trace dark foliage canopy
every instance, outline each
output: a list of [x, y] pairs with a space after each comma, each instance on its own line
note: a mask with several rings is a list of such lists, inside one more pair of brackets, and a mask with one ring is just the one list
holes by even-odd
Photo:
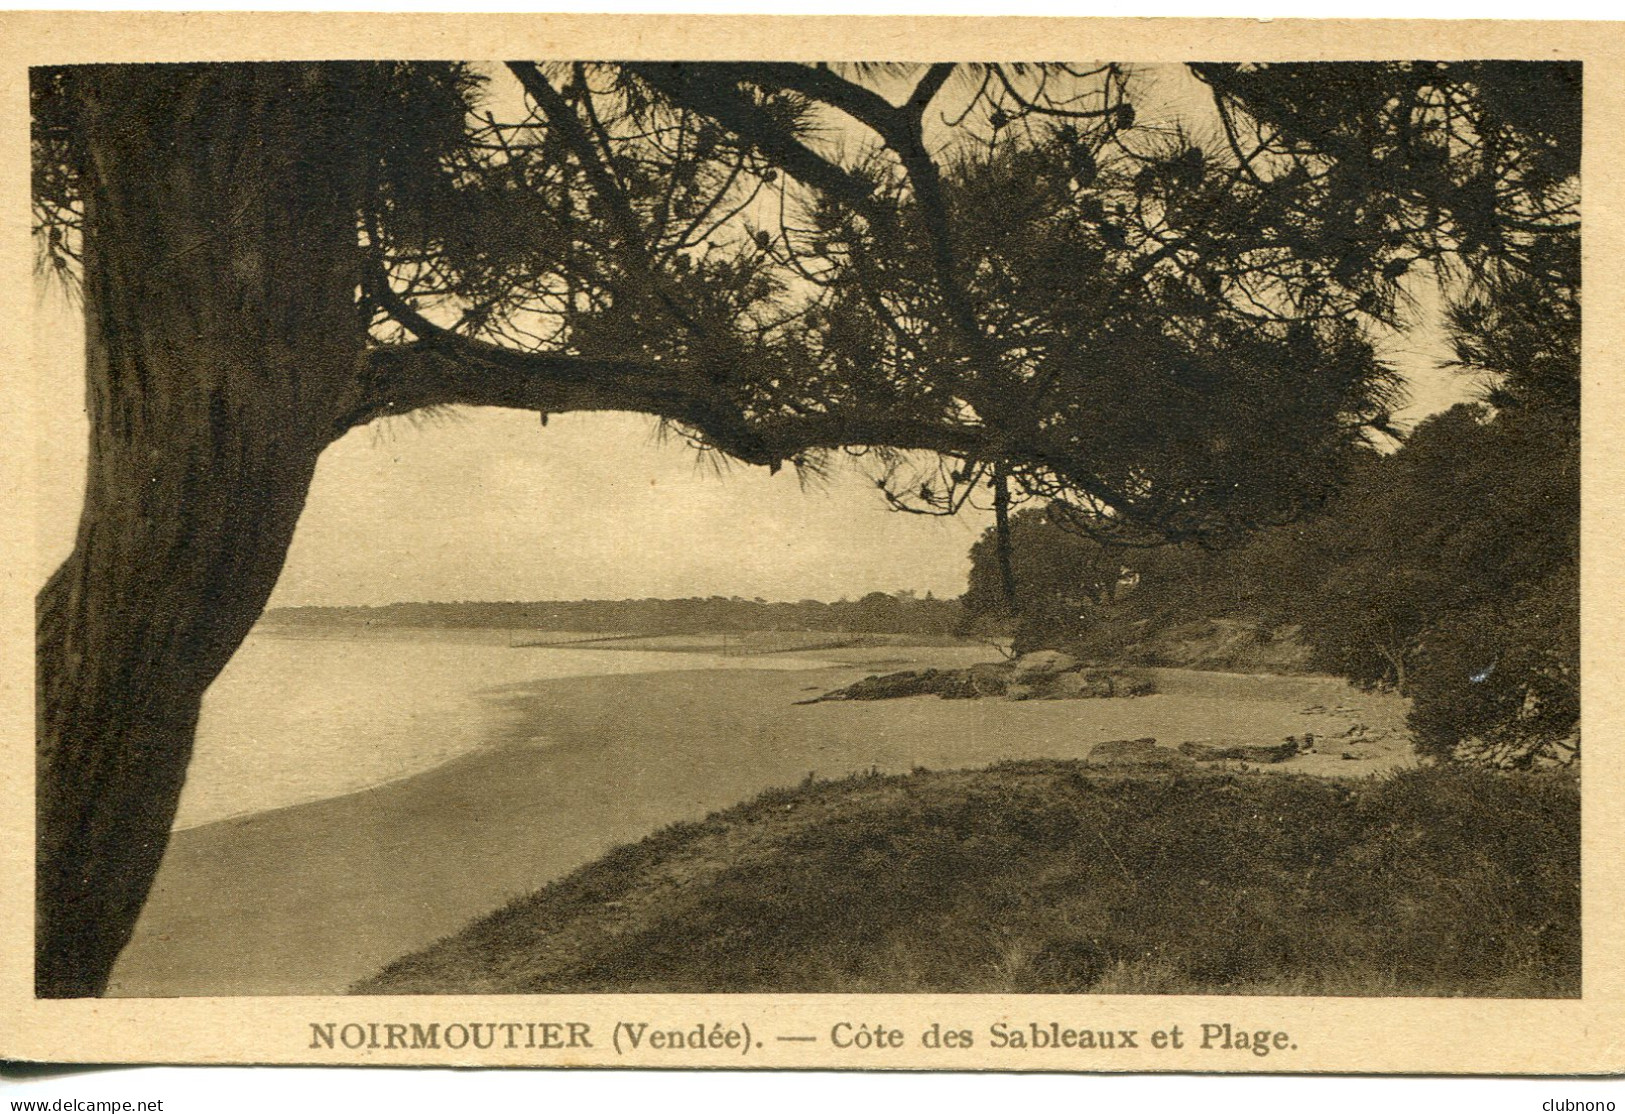
[[247, 634], [274, 587], [322, 449], [350, 428], [449, 404], [648, 413], [704, 451], [816, 475], [844, 452], [867, 458], [885, 496], [901, 508], [944, 514], [985, 493], [1001, 509], [1037, 496], [1068, 526], [1119, 542], [1228, 544], [1326, 501], [1387, 422], [1396, 391], [1370, 330], [1400, 320], [1415, 272], [1449, 283], [1463, 360], [1497, 377], [1497, 407], [1548, 413], [1578, 399], [1565, 350], [1542, 337], [1577, 331], [1577, 72], [1563, 65], [1454, 63], [1196, 67], [1221, 104], [1223, 138], [1207, 143], [1150, 119], [1134, 74], [1120, 65], [689, 63], [514, 62], [501, 66], [373, 62], [82, 66], [33, 71], [35, 216], [42, 267], [78, 284], [85, 311], [92, 454], [77, 547], [40, 595], [36, 978], [41, 995], [99, 994], [139, 914], [167, 841], [205, 690]]
[[[816, 474], [838, 449], [870, 454], [885, 495], [904, 509], [948, 513], [994, 480], [1057, 502], [1075, 524], [1130, 540], [1225, 539], [1293, 515], [1334, 488], [1349, 451], [1387, 420], [1395, 382], [1373, 353], [1362, 323], [1389, 315], [1399, 284], [1375, 237], [1344, 241], [1341, 228], [1304, 226], [1301, 212], [1325, 204], [1326, 187], [1305, 169], [1322, 156], [1290, 150], [1270, 173], [1220, 146], [1205, 150], [1177, 129], [1136, 122], [1134, 81], [1122, 66], [811, 66], [769, 63], [655, 65], [523, 62], [499, 70], [426, 63], [325, 66], [320, 97], [338, 101], [356, 136], [349, 183], [359, 201], [357, 250], [372, 343], [370, 380], [339, 426], [446, 403], [648, 411], [703, 448], [774, 468], [787, 461]], [[72, 88], [98, 76], [84, 69], [40, 73], [36, 80], [36, 218], [47, 265], [70, 267], [78, 250]]]

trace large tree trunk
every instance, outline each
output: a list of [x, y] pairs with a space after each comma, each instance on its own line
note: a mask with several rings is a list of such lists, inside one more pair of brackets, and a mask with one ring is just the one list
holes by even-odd
[[165, 848], [190, 755], [202, 695], [247, 634], [276, 582], [321, 449], [333, 438], [365, 348], [365, 330], [355, 310], [358, 139], [347, 124], [365, 75], [361, 67], [258, 65], [94, 67], [73, 71], [68, 83], [84, 162], [84, 291], [91, 446], [86, 498], [75, 550], [39, 596], [36, 993], [43, 997], [98, 995], [133, 928]]

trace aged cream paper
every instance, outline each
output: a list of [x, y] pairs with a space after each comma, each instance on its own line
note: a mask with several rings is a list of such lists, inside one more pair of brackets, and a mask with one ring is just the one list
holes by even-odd
[[[1585, 374], [1584, 670], [1593, 754], [1584, 771], [1583, 995], [1549, 1001], [1234, 997], [837, 995], [146, 998], [38, 1001], [32, 996], [32, 751], [34, 510], [44, 485], [33, 424], [46, 405], [36, 389], [23, 327], [8, 335], [9, 400], [1, 416], [13, 526], [6, 536], [3, 810], [0, 874], [0, 1053], [9, 1058], [83, 1062], [921, 1069], [1083, 1071], [1498, 1073], [1582, 1074], [1625, 1070], [1625, 879], [1614, 852], [1625, 835], [1625, 764], [1608, 741], [1620, 735], [1619, 610], [1612, 588], [1619, 578], [1622, 411], [1612, 394], [1625, 270], [1625, 190], [1614, 167], [1625, 152], [1625, 33], [1616, 25], [1565, 23], [972, 19], [74, 14], [4, 14], [3, 120], [5, 309], [14, 324], [37, 312], [28, 235], [28, 66], [65, 63], [348, 58], [433, 58], [903, 60], [1118, 58], [1136, 62], [1416, 58], [1581, 59], [1585, 65]], [[1134, 1032], [1136, 1048], [997, 1048], [985, 1037], [995, 1030]], [[982, 1036], [969, 1049], [932, 1046], [926, 1033], [962, 1029]], [[681, 1033], [680, 1050], [631, 1039], [646, 1032]], [[1267, 1057], [1230, 1038], [1260, 1034]]]

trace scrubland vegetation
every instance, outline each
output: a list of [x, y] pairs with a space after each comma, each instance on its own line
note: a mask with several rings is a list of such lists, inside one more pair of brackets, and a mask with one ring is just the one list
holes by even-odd
[[1418, 769], [1365, 783], [1243, 773], [1102, 772], [1072, 761], [1006, 762], [983, 771], [856, 777], [774, 791], [696, 823], [675, 825], [612, 853], [361, 983], [359, 993], [750, 992], [1046, 992], [1568, 997], [1579, 994], [1578, 796], [1573, 775], [1560, 771], [1511, 778], [1461, 767]]

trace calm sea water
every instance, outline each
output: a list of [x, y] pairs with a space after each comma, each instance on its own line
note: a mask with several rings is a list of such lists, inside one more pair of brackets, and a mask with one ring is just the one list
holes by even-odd
[[715, 668], [796, 669], [810, 666], [806, 658], [740, 657], [687, 653], [509, 647], [506, 633], [458, 632], [352, 638], [312, 638], [254, 631], [205, 696], [195, 752], [174, 826], [184, 829], [237, 815], [345, 794], [424, 771], [483, 745], [490, 736], [501, 686], [553, 678]]

